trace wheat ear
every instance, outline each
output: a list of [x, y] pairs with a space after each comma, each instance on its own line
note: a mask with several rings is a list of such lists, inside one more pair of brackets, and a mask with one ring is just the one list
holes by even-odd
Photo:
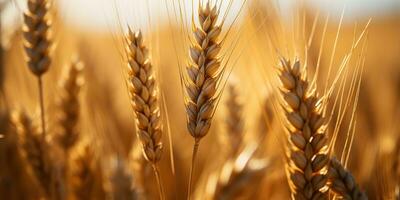
[[78, 62], [73, 62], [69, 67], [66, 72], [60, 83], [60, 88], [61, 92], [57, 103], [59, 108], [59, 112], [57, 118], [58, 131], [57, 132], [57, 140], [66, 154], [68, 154], [69, 150], [75, 145], [78, 140], [79, 136], [79, 132], [77, 128], [80, 113], [79, 94], [80, 90], [83, 83], [82, 74], [83, 64]]
[[162, 186], [162, 182], [157, 163], [160, 161], [162, 153], [162, 123], [160, 115], [160, 107], [158, 97], [158, 90], [148, 51], [143, 42], [143, 38], [140, 30], [135, 33], [130, 30], [126, 38], [127, 43], [126, 47], [128, 59], [128, 83], [129, 91], [134, 112], [136, 116], [137, 133], [142, 145], [145, 158], [152, 164], [159, 188], [160, 199], [164, 199], [164, 194]]
[[200, 141], [209, 131], [215, 106], [217, 99], [217, 85], [221, 64], [218, 57], [221, 47], [221, 43], [218, 39], [222, 30], [218, 24], [217, 26], [218, 14], [218, 10], [216, 6], [210, 7], [209, 1], [205, 7], [202, 3], [199, 7], [198, 13], [199, 19], [199, 26], [193, 25], [193, 38], [189, 53], [190, 53], [190, 63], [187, 67], [187, 79], [184, 81], [186, 90], [185, 95], [185, 105], [188, 119], [187, 124], [188, 131], [194, 139], [195, 143], [193, 147], [192, 160], [189, 178], [187, 198], [190, 199], [196, 157]]
[[243, 135], [244, 131], [244, 123], [242, 115], [243, 111], [243, 106], [239, 99], [239, 96], [238, 91], [236, 87], [232, 82], [228, 86], [228, 94], [229, 94], [228, 98], [226, 102], [227, 113], [225, 122], [226, 124], [227, 137], [229, 141], [229, 146], [231, 147], [231, 151], [230, 152], [233, 157], [237, 157], [236, 156], [242, 146]]
[[24, 36], [24, 46], [27, 57], [27, 63], [29, 68], [34, 75], [38, 78], [39, 98], [41, 113], [42, 136], [45, 137], [46, 133], [45, 115], [44, 106], [43, 87], [42, 80], [42, 76], [48, 69], [50, 65], [50, 58], [49, 54], [51, 43], [48, 32], [50, 25], [50, 21], [48, 18], [48, 10], [50, 5], [48, 0], [28, 0], [28, 11], [24, 13], [24, 24], [23, 28]]
[[292, 195], [293, 199], [327, 199], [327, 193], [323, 190], [327, 182], [327, 178], [323, 171], [327, 166], [329, 159], [326, 152], [327, 140], [324, 131], [324, 119], [321, 113], [322, 106], [314, 91], [308, 88], [309, 84], [305, 75], [302, 75], [299, 60], [295, 61], [293, 65], [287, 59], [282, 59], [279, 76], [282, 83], [281, 93], [286, 104], [282, 106], [285, 111], [287, 120], [290, 125], [288, 129], [289, 137], [289, 161], [288, 165]]
[[13, 113], [12, 122], [16, 128], [18, 134], [20, 139], [21, 149], [31, 169], [34, 176], [38, 182], [48, 198], [50, 198], [52, 194], [52, 174], [50, 168], [50, 161], [47, 152], [47, 145], [43, 139], [36, 131], [29, 116], [22, 112], [20, 113]]
[[329, 167], [328, 175], [329, 177], [329, 185], [331, 190], [342, 198], [348, 200], [367, 200], [368, 198], [364, 192], [360, 189], [356, 183], [354, 178], [351, 172], [347, 171], [342, 165], [336, 158], [332, 158]]

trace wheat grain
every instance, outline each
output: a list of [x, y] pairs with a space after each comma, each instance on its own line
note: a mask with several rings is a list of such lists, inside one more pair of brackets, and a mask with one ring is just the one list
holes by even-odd
[[328, 175], [329, 177], [329, 185], [331, 190], [333, 191], [342, 198], [348, 200], [366, 200], [368, 199], [365, 193], [358, 187], [352, 174], [344, 168], [341, 164], [336, 158], [332, 158], [329, 167]]
[[296, 60], [292, 66], [289, 60], [281, 59], [280, 75], [280, 79], [282, 83], [282, 95], [286, 105], [283, 106], [286, 114], [287, 120], [292, 127], [288, 128], [290, 145], [289, 146], [290, 161], [288, 165], [289, 170], [292, 195], [294, 199], [327, 199], [326, 192], [323, 191], [327, 181], [326, 175], [322, 172], [327, 166], [329, 159], [324, 149], [328, 143], [325, 135], [323, 126], [324, 122], [324, 118], [321, 114], [321, 105], [314, 91], [310, 91], [306, 76], [301, 74], [300, 61]]
[[157, 163], [161, 159], [162, 151], [162, 123], [160, 115], [160, 107], [158, 97], [158, 91], [149, 55], [148, 49], [144, 46], [142, 34], [139, 30], [135, 33], [130, 30], [126, 38], [127, 43], [126, 47], [128, 58], [128, 85], [131, 98], [132, 106], [136, 116], [137, 133], [141, 142], [145, 158], [152, 163], [153, 168], [159, 187], [160, 199], [164, 199], [162, 183], [158, 168]]
[[78, 140], [79, 136], [78, 125], [80, 111], [79, 96], [80, 89], [82, 85], [83, 81], [81, 75], [83, 67], [83, 64], [78, 62], [73, 62], [69, 67], [66, 74], [63, 78], [60, 83], [60, 88], [61, 92], [58, 100], [58, 104], [59, 112], [57, 118], [57, 122], [58, 128], [57, 133], [57, 140], [63, 149], [66, 154], [69, 154], [70, 148], [74, 146]]

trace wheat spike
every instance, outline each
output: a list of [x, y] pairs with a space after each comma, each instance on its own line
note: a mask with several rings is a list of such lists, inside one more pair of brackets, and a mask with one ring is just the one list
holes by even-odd
[[75, 198], [81, 200], [85, 199], [89, 200], [90, 199], [95, 199], [96, 196], [101, 197], [104, 193], [102, 183], [102, 175], [99, 171], [101, 172], [96, 161], [94, 153], [89, 146], [84, 146], [83, 151], [79, 153], [76, 158], [73, 159], [74, 166], [71, 170], [70, 174], [71, 178], [70, 180], [71, 186], [71, 192]]
[[208, 132], [210, 128], [213, 114], [215, 110], [215, 106], [217, 101], [217, 84], [219, 76], [221, 73], [221, 67], [220, 59], [218, 58], [221, 47], [221, 43], [219, 39], [221, 28], [217, 23], [218, 19], [218, 10], [216, 5], [211, 6], [209, 0], [206, 5], [200, 4], [198, 12], [199, 25], [193, 24], [193, 37], [189, 53], [190, 57], [190, 61], [187, 67], [187, 75], [184, 82], [186, 90], [185, 95], [185, 104], [187, 116], [187, 127], [190, 134], [195, 140], [193, 148], [192, 162], [190, 172], [187, 197], [190, 199], [192, 183], [192, 179], [196, 157], [200, 141]]
[[136, 116], [137, 133], [141, 142], [145, 158], [151, 163], [158, 183], [160, 195], [160, 199], [164, 199], [162, 183], [157, 163], [161, 158], [163, 145], [162, 144], [162, 123], [160, 113], [160, 107], [158, 97], [158, 90], [150, 60], [149, 53], [143, 42], [142, 32], [138, 31], [135, 33], [130, 30], [126, 38], [127, 44], [126, 48], [128, 57], [128, 83], [129, 91], [134, 112]]
[[51, 170], [50, 161], [47, 153], [48, 147], [42, 137], [36, 131], [32, 123], [32, 120], [25, 113], [21, 112], [22, 113], [13, 113], [13, 117], [12, 122], [15, 126], [21, 142], [22, 150], [31, 168], [33, 174], [43, 190], [45, 192], [46, 196], [50, 198], [52, 194], [52, 174]]
[[158, 98], [157, 89], [147, 48], [143, 45], [143, 38], [141, 32], [139, 31], [135, 33], [130, 30], [127, 37], [128, 45], [127, 43], [128, 59], [128, 79], [129, 93], [130, 91], [132, 105], [137, 118], [138, 135], [141, 142], [142, 142], [144, 155], [149, 162], [156, 163], [161, 159], [162, 149], [162, 128]]
[[51, 43], [48, 32], [50, 26], [50, 22], [47, 15], [50, 4], [49, 4], [48, 0], [28, 0], [28, 11], [24, 15], [24, 29], [23, 27], [25, 43], [24, 44], [28, 65], [30, 69], [35, 75], [39, 77], [48, 70], [50, 64], [50, 60], [49, 53]]
[[289, 171], [292, 194], [294, 199], [327, 199], [327, 196], [323, 189], [327, 181], [326, 175], [322, 172], [327, 166], [329, 159], [326, 152], [327, 140], [324, 131], [324, 119], [321, 113], [322, 106], [314, 91], [310, 91], [306, 76], [301, 74], [300, 61], [296, 60], [292, 66], [289, 60], [282, 59], [279, 76], [282, 83], [282, 94], [285, 104], [283, 107], [286, 113], [287, 122], [292, 126], [288, 128], [289, 136]]
[[58, 103], [59, 112], [57, 118], [57, 125], [59, 126], [57, 132], [57, 140], [65, 152], [68, 153], [71, 147], [75, 145], [79, 137], [78, 124], [80, 108], [79, 99], [79, 94], [83, 81], [81, 75], [83, 67], [83, 64], [78, 62], [73, 62], [69, 67], [66, 74], [63, 78], [60, 83], [60, 88], [61, 92], [57, 103]]
[[188, 118], [188, 122], [187, 126], [190, 134], [198, 141], [207, 134], [211, 125], [211, 121], [216, 101], [216, 87], [218, 79], [218, 74], [220, 70], [220, 62], [218, 58], [219, 52], [221, 48], [220, 42], [218, 38], [221, 32], [221, 28], [217, 25], [218, 13], [216, 5], [211, 8], [209, 3], [204, 7], [199, 7], [199, 20], [200, 26], [194, 28], [193, 33], [194, 39], [195, 39], [190, 48], [190, 55], [191, 63], [187, 68], [188, 79], [185, 83], [187, 100], [185, 102]]
[[352, 174], [344, 168], [340, 162], [335, 158], [332, 158], [329, 166], [329, 170], [328, 172], [330, 189], [333, 191], [342, 198], [348, 200], [367, 200], [368, 198], [364, 192], [358, 187]]
[[242, 145], [243, 136], [244, 130], [244, 123], [242, 115], [243, 110], [243, 106], [239, 99], [239, 95], [236, 86], [232, 83], [231, 82], [228, 86], [228, 92], [229, 96], [227, 101], [226, 102], [227, 113], [225, 122], [226, 124], [227, 137], [229, 141], [229, 145], [231, 148], [231, 155], [235, 155], [239, 152]]
[[27, 6], [28, 10], [23, 14], [24, 20], [23, 32], [24, 36], [24, 48], [26, 53], [28, 66], [32, 73], [38, 78], [39, 98], [41, 113], [42, 136], [45, 137], [46, 133], [46, 128], [44, 106], [44, 95], [43, 89], [42, 76], [48, 69], [50, 65], [51, 60], [49, 54], [51, 44], [51, 40], [49, 38], [49, 33], [50, 21], [48, 18], [48, 11], [50, 4], [48, 0], [27, 0]]

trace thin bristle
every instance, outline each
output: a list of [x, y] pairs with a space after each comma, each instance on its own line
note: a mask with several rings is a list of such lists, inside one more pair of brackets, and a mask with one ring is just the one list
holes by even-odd
[[78, 124], [80, 113], [79, 93], [83, 82], [81, 75], [83, 67], [82, 63], [74, 62], [69, 67], [65, 75], [60, 83], [60, 88], [61, 92], [58, 100], [58, 104], [59, 112], [57, 116], [57, 140], [60, 145], [67, 154], [72, 146], [73, 147], [77, 142], [79, 137]]
[[27, 62], [30, 69], [35, 75], [39, 77], [47, 71], [50, 65], [50, 60], [49, 53], [51, 44], [51, 40], [49, 38], [49, 33], [50, 21], [48, 18], [48, 10], [50, 5], [48, 0], [28, 0], [28, 11], [24, 15], [24, 29], [23, 27], [25, 41], [24, 42], [25, 51], [27, 56]]
[[21, 145], [21, 149], [29, 165], [34, 176], [38, 182], [48, 198], [51, 196], [52, 181], [51, 177], [52, 177], [50, 162], [48, 155], [46, 142], [37, 132], [32, 123], [32, 119], [24, 113], [23, 112], [19, 113], [14, 113], [13, 116], [12, 122], [16, 128], [19, 138]]
[[293, 65], [287, 59], [282, 59], [280, 70], [280, 79], [282, 83], [282, 93], [285, 104], [283, 107], [286, 113], [287, 120], [291, 127], [288, 128], [289, 136], [289, 158], [290, 162], [288, 163], [292, 195], [294, 199], [325, 199], [327, 195], [323, 190], [327, 181], [326, 175], [323, 173], [323, 169], [326, 168], [329, 160], [326, 150], [324, 150], [327, 146], [327, 141], [323, 126], [324, 124], [324, 119], [321, 114], [321, 106], [315, 93], [309, 90], [306, 76], [301, 74], [301, 67], [299, 61], [295, 61]]
[[352, 174], [344, 168], [340, 162], [335, 158], [332, 158], [330, 163], [328, 172], [330, 189], [343, 199], [362, 200], [366, 200], [368, 199], [366, 195], [359, 187], [356, 183], [354, 178]]

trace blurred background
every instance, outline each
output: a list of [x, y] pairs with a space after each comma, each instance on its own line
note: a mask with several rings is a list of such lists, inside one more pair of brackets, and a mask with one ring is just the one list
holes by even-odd
[[[243, 105], [243, 118], [245, 122], [245, 143], [264, 138], [255, 156], [260, 159], [268, 159], [272, 164], [261, 174], [257, 174], [257, 181], [246, 199], [289, 199], [290, 192], [285, 175], [282, 143], [284, 139], [280, 122], [277, 118], [273, 94], [276, 90], [276, 66], [280, 54], [292, 59], [297, 57], [309, 66], [310, 74], [315, 74], [317, 64], [322, 69], [317, 79], [321, 86], [318, 91], [322, 93], [327, 79], [330, 85], [345, 56], [351, 52], [351, 45], [360, 37], [361, 41], [348, 64], [348, 70], [343, 77], [354, 77], [358, 70], [357, 65], [362, 60], [363, 70], [358, 100], [352, 96], [352, 108], [356, 106], [355, 117], [357, 123], [352, 123], [351, 109], [347, 112], [341, 126], [335, 153], [341, 156], [347, 138], [346, 134], [355, 127], [355, 135], [350, 153], [349, 168], [371, 199], [392, 199], [393, 186], [400, 176], [400, 170], [393, 170], [394, 163], [393, 154], [399, 147], [400, 129], [398, 121], [400, 114], [400, 0], [274, 0], [247, 0], [245, 4], [239, 0], [234, 0], [228, 16], [224, 33], [232, 26], [223, 52], [236, 58], [226, 63], [232, 71], [228, 83], [233, 82], [239, 93], [239, 98]], [[143, 161], [136, 140], [132, 113], [123, 74], [125, 65], [123, 38], [128, 27], [143, 30], [156, 68], [165, 105], [162, 112], [170, 117], [163, 119], [164, 127], [169, 127], [163, 138], [165, 144], [161, 170], [168, 199], [184, 199], [191, 154], [192, 139], [187, 133], [178, 66], [185, 65], [188, 46], [182, 30], [188, 29], [192, 11], [190, 1], [154, 0], [53, 0], [51, 13], [53, 42], [52, 62], [49, 72], [44, 76], [46, 105], [50, 131], [52, 126], [53, 111], [56, 105], [54, 98], [59, 95], [58, 81], [73, 58], [79, 57], [85, 65], [84, 73], [85, 85], [80, 97], [82, 106], [80, 128], [84, 144], [90, 143], [95, 149], [101, 164], [107, 168], [111, 163], [108, 158], [116, 156], [135, 160], [130, 168], [134, 173], [133, 177], [148, 195], [148, 199], [155, 199], [157, 194], [151, 169], [143, 170]], [[24, 109], [37, 118], [38, 113], [36, 81], [25, 64], [22, 41], [22, 14], [26, 7], [26, 0], [1, 0], [1, 31], [2, 60], [0, 75], [0, 85], [2, 89], [2, 105], [8, 109]], [[195, 189], [199, 199], [204, 199], [207, 183], [220, 166], [220, 160], [209, 157], [227, 151], [224, 123], [227, 111], [224, 93], [209, 135], [202, 141]], [[2, 178], [0, 192], [11, 199], [29, 199], [38, 195], [36, 189], [27, 181], [22, 169], [16, 167], [20, 161], [11, 154], [14, 147], [1, 142], [3, 153], [0, 162]], [[341, 96], [350, 92], [350, 79], [343, 78], [344, 88], [335, 90], [333, 96]], [[331, 107], [336, 122], [340, 117], [335, 111], [343, 107]], [[327, 75], [328, 67], [333, 66], [333, 75]], [[230, 1], [223, 1], [223, 10], [228, 7]], [[167, 134], [171, 134], [171, 144]], [[170, 166], [172, 158], [175, 166]], [[184, 13], [181, 19], [180, 9]]]

